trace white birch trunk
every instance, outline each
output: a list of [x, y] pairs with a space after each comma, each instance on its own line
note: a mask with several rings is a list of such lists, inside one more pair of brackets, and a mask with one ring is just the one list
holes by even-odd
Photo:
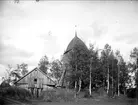
[[109, 67], [108, 65], [108, 69], [107, 78], [107, 95], [109, 92]]
[[120, 69], [120, 65], [118, 65], [118, 97], [120, 95], [119, 86], [119, 75]]
[[[75, 94], [74, 98], [78, 97], [77, 96], [77, 80], [75, 80]], [[76, 65], [76, 72], [77, 70], [77, 63]]]
[[114, 80], [112, 75], [112, 97], [114, 94]]
[[77, 96], [77, 81], [75, 81], [75, 85], [74, 90], [75, 88], [75, 93], [74, 98], [78, 97]]
[[89, 86], [89, 91], [90, 97], [92, 95], [91, 88], [91, 63], [90, 65], [90, 72], [89, 79], [90, 77]]
[[82, 82], [80, 77], [79, 80], [79, 89], [77, 93], [78, 95], [81, 90], [81, 86]]

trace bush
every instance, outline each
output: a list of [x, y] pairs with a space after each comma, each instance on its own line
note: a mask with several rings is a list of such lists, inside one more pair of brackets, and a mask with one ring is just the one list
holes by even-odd
[[86, 89], [82, 91], [84, 91], [84, 98], [91, 98], [93, 96], [90, 96], [89, 91], [90, 90]]
[[12, 86], [10, 87], [0, 88], [0, 95], [6, 97], [8, 97], [19, 100], [28, 100], [26, 99], [31, 98], [31, 96], [30, 92], [25, 89], [14, 86]]
[[0, 88], [11, 87], [9, 83], [7, 82], [9, 81], [4, 80], [6, 81], [4, 81], [0, 84]]
[[53, 90], [48, 90], [43, 92], [40, 97], [41, 98], [45, 101], [50, 102], [54, 102], [65, 101], [66, 102], [75, 100], [74, 99], [74, 92], [72, 90], [66, 89], [55, 89]]
[[105, 88], [100, 87], [102, 88], [97, 89], [92, 91], [92, 96], [90, 96], [89, 91], [89, 89], [84, 90], [85, 94], [84, 93], [84, 98], [106, 98], [107, 96], [107, 94], [105, 90], [103, 89]]
[[127, 97], [130, 98], [136, 98], [136, 88], [129, 88], [131, 89], [127, 89]]

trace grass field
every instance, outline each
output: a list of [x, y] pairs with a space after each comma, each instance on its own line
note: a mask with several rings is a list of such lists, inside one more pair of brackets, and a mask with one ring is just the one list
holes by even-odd
[[[42, 99], [38, 100], [32, 101], [31, 105], [138, 105], [138, 101], [134, 98], [129, 98], [126, 96], [120, 94], [119, 98], [118, 96], [114, 98], [109, 98], [106, 94], [106, 92], [102, 92], [101, 96], [98, 92], [92, 92], [92, 98], [84, 98], [85, 94], [85, 92], [80, 92], [80, 93], [77, 98], [78, 99], [65, 101], [67, 96], [69, 99], [73, 98], [73, 92], [71, 90], [61, 89], [57, 89], [56, 92], [52, 93], [54, 92], [50, 92], [50, 95], [52, 98], [50, 102], [45, 101], [43, 100], [42, 102]], [[53, 97], [55, 97], [56, 95], [56, 99], [57, 98], [61, 97], [59, 98], [63, 100], [60, 101], [57, 101], [57, 103]], [[42, 94], [45, 96], [49, 96], [49, 93], [48, 95], [46, 91], [46, 94]], [[44, 98], [45, 100], [45, 97]]]
[[[100, 94], [97, 92], [92, 92], [92, 97], [90, 98], [83, 97], [85, 96], [85, 92], [80, 92], [80, 94], [76, 96], [78, 97], [74, 99], [74, 94], [72, 90], [64, 89], [56, 89], [52, 91], [49, 91], [43, 92], [42, 96], [38, 98], [32, 98], [28, 99], [28, 102], [27, 100], [21, 101], [17, 100], [17, 99], [15, 100], [9, 97], [5, 98], [4, 97], [0, 97], [0, 105], [138, 105], [138, 100], [137, 100], [134, 98], [129, 98], [126, 96], [120, 94], [119, 98], [118, 96], [114, 98], [110, 98], [106, 95], [106, 91], [104, 94]], [[8, 92], [7, 94], [9, 94]]]
[[124, 99], [126, 100], [122, 99], [81, 99], [75, 102], [48, 102], [36, 101], [32, 102], [32, 104], [30, 105], [138, 105], [137, 101], [135, 100], [137, 99]]
[[4, 104], [2, 104], [0, 101], [0, 105], [134, 105], [138, 105], [138, 100], [134, 99], [126, 98], [111, 99], [107, 98], [94, 99], [82, 98], [80, 99], [78, 99], [74, 101], [66, 102], [63, 101], [59, 102], [48, 102], [40, 100], [30, 100], [30, 102], [21, 102], [15, 101], [10, 99], [10, 101], [9, 99], [5, 101], [9, 101], [7, 102]]

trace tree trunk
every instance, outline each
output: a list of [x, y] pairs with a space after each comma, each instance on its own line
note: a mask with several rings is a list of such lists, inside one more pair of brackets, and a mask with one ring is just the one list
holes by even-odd
[[113, 67], [114, 63], [112, 58], [112, 98], [114, 95], [114, 81], [113, 74], [114, 76], [113, 72], [114, 68], [113, 69], [114, 65]]
[[118, 97], [120, 95], [119, 86], [119, 77], [120, 67], [118, 63]]
[[109, 67], [108, 65], [108, 69], [107, 78], [107, 95], [109, 92]]
[[78, 97], [77, 96], [77, 81], [75, 81], [75, 85], [74, 90], [75, 90], [75, 94], [74, 98]]
[[62, 88], [63, 85], [66, 72], [65, 68], [64, 70], [61, 77], [59, 81], [59, 84], [56, 86], [61, 86]]
[[126, 89], [124, 85], [124, 95], [126, 95]]
[[89, 78], [90, 76], [89, 87], [89, 91], [90, 97], [92, 95], [91, 88], [91, 63], [90, 65], [90, 73]]
[[138, 104], [138, 69], [137, 71], [138, 67], [137, 66], [138, 66], [137, 62], [138, 64], [138, 57], [137, 55], [136, 61], [136, 96], [137, 100], [136, 98]]
[[114, 90], [113, 87], [114, 89], [113, 84], [114, 80], [113, 79], [113, 75], [112, 77], [112, 97], [114, 94]]
[[77, 81], [75, 81], [75, 85], [74, 88], [76, 92], [77, 89]]
[[[75, 96], [74, 96], [76, 99], [77, 95], [77, 80], [75, 80]], [[76, 65], [76, 72], [77, 70], [77, 63]]]
[[80, 77], [79, 80], [79, 89], [77, 93], [78, 95], [81, 90], [81, 86], [82, 82]]
[[[75, 80], [75, 91], [77, 91], [77, 80]], [[76, 63], [75, 71], [77, 72], [77, 65]]]
[[103, 87], [105, 87], [104, 82], [104, 75], [103, 78]]

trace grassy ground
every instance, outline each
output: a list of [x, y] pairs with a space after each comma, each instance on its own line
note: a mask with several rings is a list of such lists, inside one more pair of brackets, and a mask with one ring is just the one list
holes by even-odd
[[[38, 98], [37, 99], [33, 98], [32, 97], [29, 101], [25, 100], [27, 101], [23, 101], [17, 102], [20, 100], [13, 101], [15, 100], [12, 100], [8, 97], [7, 96], [8, 99], [5, 98], [5, 99], [1, 97], [0, 99], [3, 99], [1, 100], [0, 101], [0, 105], [138, 105], [138, 101], [137, 100], [133, 98], [134, 99], [127, 98], [126, 96], [122, 95], [119, 96], [121, 97], [109, 98], [106, 94], [106, 92], [92, 92], [92, 98], [87, 98], [85, 97], [86, 93], [85, 95], [86, 92], [81, 92], [79, 93], [81, 94], [77, 95], [77, 99], [74, 100], [74, 92], [72, 90], [64, 89], [55, 89], [55, 90], [43, 92], [42, 96], [41, 96]], [[6, 102], [2, 104], [2, 101], [4, 101]], [[6, 93], [9, 94], [9, 93], [10, 92]]]
[[33, 101], [31, 105], [138, 105], [138, 104], [135, 99], [124, 99], [126, 100], [122, 99], [81, 99], [75, 102], [49, 102], [37, 101]]
[[[103, 92], [98, 91], [96, 92], [92, 92], [92, 98], [86, 98], [86, 97], [84, 98], [86, 92], [80, 92], [80, 93], [77, 97], [77, 99], [73, 100], [70, 101], [71, 98], [74, 98], [74, 94], [72, 90], [60, 89], [58, 89], [54, 92], [50, 92], [50, 94], [46, 92], [46, 93], [42, 95], [45, 96], [51, 96], [51, 101], [46, 101], [46, 100], [44, 101], [43, 99], [47, 99], [47, 97], [44, 97], [38, 101], [39, 100], [32, 101], [32, 104], [30, 105], [138, 105], [138, 104], [137, 100], [133, 98], [133, 99], [128, 98], [125, 96], [120, 94], [120, 96], [118, 97], [113, 98], [109, 98], [106, 94], [107, 93], [103, 91]], [[63, 101], [56, 101], [53, 97], [61, 99]], [[68, 97], [67, 99], [65, 98]], [[66, 100], [68, 101], [65, 101]]]
[[[66, 102], [63, 101], [61, 102], [48, 102], [40, 100], [30, 100], [29, 104], [28, 102], [23, 103], [25, 102], [16, 102], [12, 101], [8, 102], [8, 104], [6, 103], [2, 105], [138, 105], [138, 101], [136, 99], [124, 98], [119, 98], [113, 99], [109, 98], [111, 99], [107, 98], [99, 98], [91, 99], [85, 98], [81, 98], [74, 101]], [[1, 101], [0, 104], [1, 105]]]

